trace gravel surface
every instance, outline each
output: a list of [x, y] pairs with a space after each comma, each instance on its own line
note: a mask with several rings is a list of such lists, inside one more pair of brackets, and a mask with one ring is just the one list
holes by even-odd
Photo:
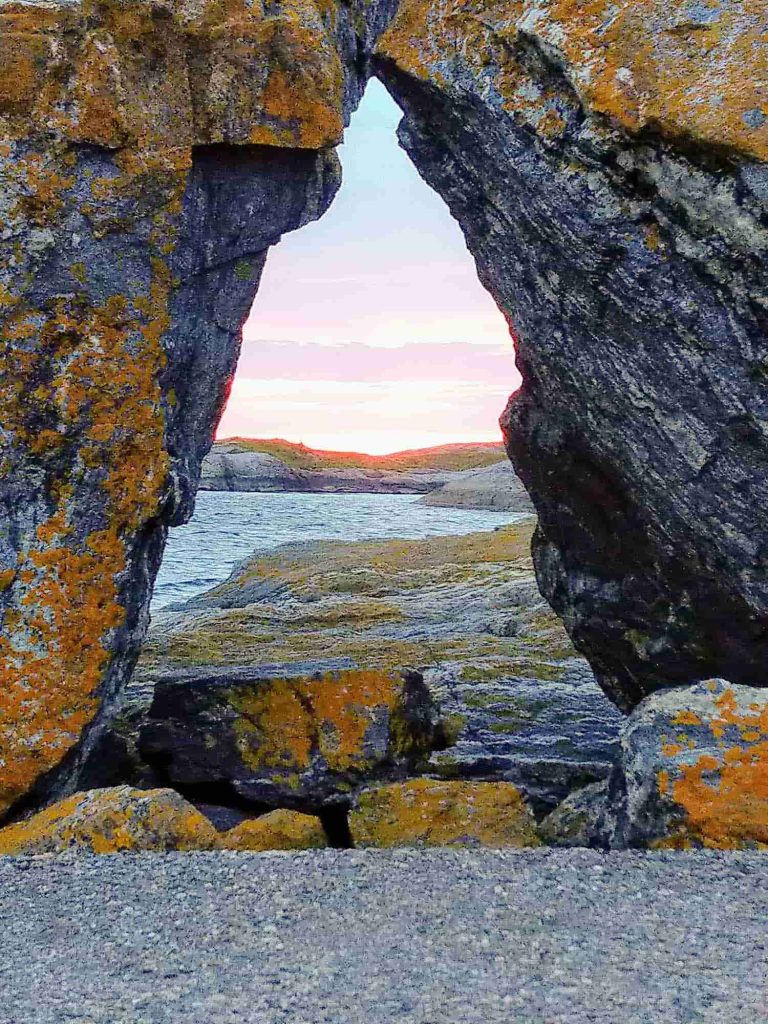
[[363, 1024], [510, 1024], [578, 1024], [583, 1021], [611, 1024], [699, 1022], [751, 1024], [768, 1020], [768, 857], [759, 854], [675, 853], [654, 854], [575, 851], [441, 851], [429, 852], [322, 851], [304, 854], [177, 854], [68, 859], [5, 859], [0, 862], [0, 910], [4, 955], [0, 970], [0, 1021], [4, 1024], [251, 1024]]

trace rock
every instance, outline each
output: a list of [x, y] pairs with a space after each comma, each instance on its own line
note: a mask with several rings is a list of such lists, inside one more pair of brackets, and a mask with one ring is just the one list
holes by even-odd
[[47, 808], [30, 818], [0, 830], [0, 855], [30, 855], [73, 851], [97, 854], [128, 852], [183, 850], [212, 850], [219, 846], [218, 834], [209, 821], [177, 793], [168, 789], [142, 791], [123, 787], [78, 793]]
[[461, 224], [481, 279], [512, 323], [523, 382], [502, 418], [510, 455], [540, 517], [533, 548], [539, 583], [610, 696], [626, 711], [655, 689], [717, 675], [748, 685], [768, 685], [768, 558], [761, 524], [768, 501], [768, 421], [765, 384], [768, 227], [768, 119], [765, 115], [764, 5], [758, 0], [711, 5], [625, 0], [587, 4], [539, 2], [446, 4], [439, 0], [404, 0], [378, 45], [376, 69], [405, 112], [399, 138], [424, 178], [439, 192]]
[[575, 791], [565, 798], [561, 804], [540, 822], [538, 828], [540, 836], [545, 845], [570, 848], [578, 847], [607, 849], [611, 846], [613, 835], [613, 820], [609, 803], [608, 782], [604, 780]]
[[533, 506], [522, 484], [509, 463], [501, 462], [489, 467], [464, 473], [435, 490], [431, 491], [420, 500], [422, 504], [433, 506], [443, 506], [518, 512], [533, 512]]
[[141, 727], [138, 745], [145, 760], [163, 773], [178, 788], [191, 793], [205, 786], [206, 803], [218, 786], [225, 804], [228, 793], [257, 805], [315, 811], [332, 804], [346, 803], [353, 787], [411, 769], [426, 759], [434, 743], [436, 711], [421, 676], [417, 672], [343, 671], [308, 677], [252, 671], [247, 678], [234, 678], [225, 670], [181, 674], [158, 682], [149, 712]]
[[386, 4], [323, 6], [283, 3], [265, 9], [245, 3], [184, 5], [171, 0], [29, 3], [0, 6], [0, 232], [3, 238], [0, 284], [0, 668], [3, 698], [0, 738], [0, 817], [22, 801], [30, 807], [66, 790], [112, 714], [115, 698], [131, 672], [146, 628], [148, 603], [168, 527], [190, 516], [202, 458], [210, 445], [235, 369], [243, 321], [253, 301], [268, 249], [283, 233], [315, 219], [326, 209], [340, 182], [334, 149], [367, 76], [365, 53], [389, 16]]
[[157, 683], [195, 678], [253, 679], [255, 673], [302, 675], [352, 669], [398, 672], [405, 668], [420, 672], [440, 708], [442, 745], [430, 758], [429, 772], [446, 779], [462, 778], [513, 782], [539, 815], [549, 812], [572, 790], [608, 776], [618, 756], [621, 714], [598, 687], [586, 663], [576, 655], [561, 624], [541, 598], [534, 579], [529, 553], [532, 519], [496, 531], [412, 541], [326, 542], [287, 545], [267, 555], [257, 554], [235, 570], [230, 581], [188, 602], [186, 609], [158, 613], [132, 683], [122, 697], [115, 724], [87, 762], [80, 785], [162, 784], [162, 771], [143, 760], [136, 741]]
[[286, 491], [332, 493], [425, 493], [468, 475], [462, 472], [423, 469], [393, 470], [370, 468], [346, 468], [338, 467], [314, 470], [292, 467], [273, 455], [258, 451], [244, 450], [236, 443], [218, 443], [202, 462], [200, 488], [204, 490], [258, 492]]
[[258, 818], [245, 821], [227, 832], [221, 838], [220, 845], [226, 849], [257, 852], [276, 850], [304, 850], [325, 848], [328, 844], [325, 832], [318, 817], [288, 810], [275, 810]]
[[732, 849], [768, 849], [768, 694], [751, 687], [731, 684], [722, 680], [711, 680], [684, 688], [677, 688], [649, 696], [628, 719], [622, 732], [621, 783], [625, 803], [621, 809], [621, 842], [627, 846]]
[[361, 847], [442, 846], [530, 847], [539, 845], [534, 818], [516, 787], [508, 783], [437, 781], [425, 778], [374, 788], [360, 794], [349, 817], [350, 831], [354, 844]]

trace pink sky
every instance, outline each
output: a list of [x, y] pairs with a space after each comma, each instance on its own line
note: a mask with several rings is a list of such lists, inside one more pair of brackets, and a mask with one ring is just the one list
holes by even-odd
[[281, 437], [321, 448], [384, 452], [456, 441], [499, 438], [498, 417], [509, 395], [519, 384], [507, 324], [480, 284], [460, 231], [441, 199], [424, 184], [397, 143], [394, 132], [400, 112], [379, 83], [372, 82], [340, 153], [344, 167], [344, 185], [323, 220], [286, 237], [270, 254], [259, 293], [244, 331], [243, 351], [230, 400], [217, 436]]

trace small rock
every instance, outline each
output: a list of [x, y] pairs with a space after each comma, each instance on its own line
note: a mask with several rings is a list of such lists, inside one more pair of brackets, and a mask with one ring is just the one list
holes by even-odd
[[610, 845], [610, 823], [611, 817], [609, 808], [608, 781], [604, 780], [579, 789], [571, 794], [553, 811], [539, 823], [539, 833], [545, 844], [560, 847], [582, 847], [604, 849]]
[[248, 820], [227, 832], [221, 839], [221, 846], [226, 849], [245, 851], [296, 850], [318, 849], [327, 847], [327, 838], [320, 819], [315, 816], [283, 809], [279, 809], [257, 818]]
[[169, 789], [142, 791], [123, 786], [111, 789], [94, 790], [73, 795], [47, 808], [28, 819], [0, 830], [0, 855], [56, 854], [71, 851], [99, 854], [147, 851], [158, 852], [176, 850], [212, 850], [219, 845], [218, 834], [209, 821], [177, 793]]
[[348, 822], [355, 847], [440, 846], [449, 845], [499, 847], [526, 847], [539, 845], [534, 817], [517, 788], [510, 783], [443, 781], [422, 778], [366, 790], [360, 794]]

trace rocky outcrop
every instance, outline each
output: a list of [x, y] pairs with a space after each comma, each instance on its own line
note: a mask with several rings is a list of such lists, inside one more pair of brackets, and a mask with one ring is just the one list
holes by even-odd
[[525, 489], [510, 464], [504, 462], [490, 467], [462, 473], [438, 488], [432, 491], [419, 500], [425, 505], [445, 507], [457, 507], [515, 512], [533, 512], [533, 507]]
[[[445, 780], [506, 781], [515, 784], [538, 815], [554, 809], [570, 791], [608, 776], [618, 756], [619, 713], [597, 686], [584, 660], [577, 657], [559, 621], [544, 603], [535, 585], [529, 551], [533, 520], [491, 532], [413, 541], [329, 542], [290, 545], [246, 561], [226, 583], [190, 601], [184, 610], [158, 614], [131, 686], [126, 690], [113, 726], [95, 748], [80, 778], [80, 786], [167, 784], [164, 763], [183, 765], [191, 744], [206, 758], [218, 759], [229, 746], [226, 708], [211, 711], [206, 695], [237, 686], [258, 694], [258, 680], [339, 672], [396, 674], [405, 669], [421, 674], [440, 710], [438, 747], [422, 770]], [[199, 692], [180, 718], [161, 712], [164, 755], [147, 759], [139, 748], [139, 735], [152, 720], [149, 710], [154, 693], [175, 693], [186, 697]], [[218, 783], [207, 790], [184, 788], [198, 804], [224, 801], [238, 806], [242, 798]], [[322, 776], [303, 769], [304, 800], [313, 791], [313, 807], [326, 800]], [[268, 718], [271, 749], [286, 741], [279, 713]], [[292, 787], [282, 785], [271, 796], [297, 807], [295, 778]], [[354, 777], [357, 787], [373, 783], [371, 765]], [[353, 704], [366, 704], [352, 687], [348, 695]], [[180, 774], [173, 774], [175, 784], [192, 784]]]
[[216, 444], [203, 461], [199, 489], [219, 491], [265, 492], [396, 493], [423, 493], [428, 492], [464, 475], [460, 472], [420, 470], [400, 471], [354, 468], [336, 468], [324, 470], [313, 470], [291, 467], [272, 455], [262, 452], [241, 450], [237, 445]]
[[539, 583], [608, 693], [626, 710], [655, 689], [718, 675], [749, 685], [768, 685], [768, 563], [762, 525], [768, 494], [768, 437], [765, 390], [768, 226], [768, 111], [765, 90], [764, 8], [763, 3], [671, 4], [657, 0], [606, 2], [404, 0], [378, 47], [377, 70], [406, 113], [399, 137], [424, 178], [443, 196], [462, 226], [481, 278], [513, 325], [523, 383], [503, 417], [509, 452], [540, 516], [534, 548]]
[[234, 680], [229, 669], [218, 672], [195, 671], [157, 682], [149, 711], [141, 726], [138, 741], [142, 758], [184, 793], [221, 791], [221, 803], [230, 797], [256, 806], [318, 811], [330, 805], [347, 803], [349, 793], [364, 782], [405, 773], [425, 761], [434, 746], [437, 712], [421, 677], [417, 672], [345, 671], [310, 677], [254, 671]]
[[76, 794], [49, 807], [28, 819], [0, 830], [0, 855], [32, 855], [50, 853], [80, 852], [98, 854], [126, 852], [163, 852], [171, 850], [212, 850], [219, 846], [218, 834], [212, 824], [190, 804], [172, 790], [165, 789], [142, 791], [123, 786], [113, 789], [104, 789]]
[[285, 2], [264, 9], [241, 2], [188, 6], [173, 1], [43, 3], [19, 1], [0, 9], [0, 228], [4, 241], [0, 278], [0, 668], [4, 708], [0, 724], [0, 814], [60, 789], [97, 737], [134, 662], [147, 623], [147, 604], [169, 524], [183, 522], [191, 511], [198, 475], [234, 373], [242, 322], [252, 302], [269, 245], [324, 212], [340, 181], [334, 147], [366, 78], [365, 51], [386, 17], [386, 7]]
[[540, 844], [533, 815], [517, 789], [509, 783], [440, 782], [428, 779], [417, 779], [361, 792], [349, 817], [350, 833], [355, 847], [445, 846], [534, 847]]

